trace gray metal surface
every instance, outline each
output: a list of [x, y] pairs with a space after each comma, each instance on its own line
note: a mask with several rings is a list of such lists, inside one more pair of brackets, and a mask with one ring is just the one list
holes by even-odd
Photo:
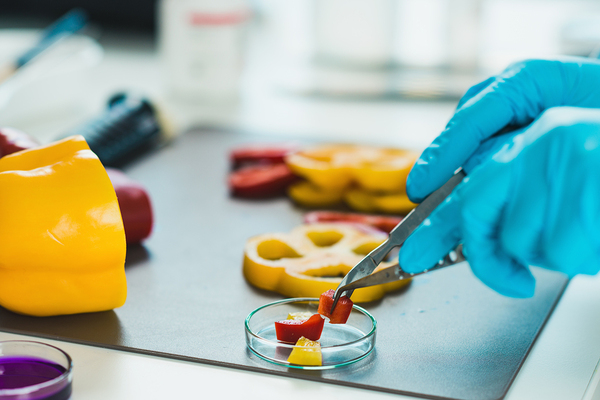
[[144, 184], [150, 192], [155, 212], [155, 231], [144, 247], [130, 247], [126, 267], [129, 291], [126, 305], [110, 312], [43, 318], [22, 316], [0, 309], [0, 330], [193, 361], [395, 393], [415, 394], [421, 397], [463, 399], [495, 399], [503, 397], [539, 332], [567, 284], [563, 276], [543, 270], [534, 270], [538, 282], [535, 298], [523, 300], [502, 297], [481, 284], [464, 264], [417, 277], [406, 290], [389, 295], [381, 301], [364, 305], [378, 320], [378, 333], [375, 351], [363, 361], [340, 369], [318, 372], [290, 370], [270, 364], [254, 356], [246, 349], [243, 322], [250, 311], [281, 296], [256, 289], [246, 283], [242, 275], [242, 248], [249, 236], [269, 232], [286, 232], [302, 222], [302, 211], [285, 199], [252, 201], [229, 198], [225, 183], [228, 170], [227, 149], [239, 144], [261, 141], [274, 142], [278, 139], [206, 130], [192, 132], [179, 138], [175, 143], [131, 165], [126, 173]]

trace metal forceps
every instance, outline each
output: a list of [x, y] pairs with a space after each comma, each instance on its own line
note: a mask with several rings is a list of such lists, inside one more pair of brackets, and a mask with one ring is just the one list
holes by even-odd
[[350, 297], [355, 289], [409, 278], [446, 267], [465, 260], [462, 250], [460, 245], [437, 264], [422, 272], [413, 274], [403, 271], [399, 263], [372, 274], [376, 267], [384, 260], [391, 250], [402, 245], [418, 226], [430, 215], [433, 210], [445, 200], [452, 191], [463, 179], [467, 175], [460, 168], [444, 185], [432, 193], [403, 219], [390, 233], [388, 239], [362, 259], [341, 281], [335, 292], [331, 311], [333, 311], [339, 299], [343, 295]]

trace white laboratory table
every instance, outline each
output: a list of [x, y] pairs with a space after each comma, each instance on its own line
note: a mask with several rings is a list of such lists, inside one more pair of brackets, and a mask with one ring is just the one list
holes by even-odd
[[[183, 398], [219, 398], [274, 399], [303, 400], [307, 398], [384, 399], [406, 399], [410, 397], [245, 371], [149, 356], [71, 343], [0, 332], [0, 340], [35, 340], [54, 345], [69, 353], [74, 363], [73, 399], [98, 400], [110, 399], [117, 400]], [[523, 365], [509, 391], [506, 400], [531, 400], [535, 399], [552, 400], [595, 400], [600, 398], [597, 389], [600, 374], [595, 372], [600, 355], [600, 342], [597, 334], [600, 330], [600, 277], [578, 277], [571, 282]]]
[[[418, 149], [424, 148], [444, 126], [454, 107], [453, 102], [366, 101], [306, 98], [272, 88], [258, 77], [269, 74], [251, 75], [260, 68], [250, 61], [240, 101], [236, 106], [218, 107], [203, 105], [179, 106], [162, 96], [161, 75], [157, 56], [148, 38], [110, 37], [104, 38], [105, 52], [102, 62], [91, 70], [91, 75], [82, 88], [82, 97], [77, 100], [77, 107], [55, 119], [14, 121], [14, 125], [45, 140], [98, 111], [107, 97], [119, 89], [133, 89], [160, 99], [168, 106], [180, 128], [196, 123], [226, 126], [250, 131], [277, 134], [279, 139], [286, 136], [362, 142], [386, 143]], [[149, 356], [114, 350], [0, 332], [0, 340], [29, 339], [52, 344], [71, 354], [75, 365], [73, 399], [98, 400], [186, 398], [215, 398], [280, 399], [284, 396], [288, 400], [312, 398], [379, 399], [404, 399], [409, 397], [366, 390]], [[583, 400], [599, 399], [597, 366], [600, 359], [600, 277], [581, 276], [573, 279], [525, 361], [507, 395], [506, 400]]]

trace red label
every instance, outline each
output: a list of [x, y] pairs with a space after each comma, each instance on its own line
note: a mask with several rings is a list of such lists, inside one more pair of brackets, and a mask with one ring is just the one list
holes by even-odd
[[231, 25], [240, 23], [248, 19], [249, 12], [245, 11], [244, 12], [222, 13], [218, 14], [214, 13], [210, 13], [192, 12], [189, 19], [191, 25]]

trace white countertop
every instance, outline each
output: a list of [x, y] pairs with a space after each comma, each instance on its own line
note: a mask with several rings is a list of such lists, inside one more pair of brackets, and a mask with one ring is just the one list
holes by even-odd
[[[349, 400], [370, 399], [408, 399], [409, 397], [246, 371], [167, 359], [102, 348], [0, 332], [0, 340], [35, 340], [55, 345], [70, 354], [74, 363], [74, 386], [73, 399], [112, 399], [116, 400], [182, 398], [228, 398], [241, 397], [251, 399], [280, 399], [283, 395], [290, 400], [304, 400], [308, 398], [345, 398]], [[534, 399], [555, 400], [596, 400], [600, 397], [596, 390], [600, 374], [595, 372], [600, 355], [600, 341], [596, 338], [600, 328], [600, 277], [578, 277], [571, 282], [508, 392], [506, 400], [530, 400]]]
[[[80, 97], [53, 118], [14, 120], [11, 124], [37, 136], [43, 141], [51, 139], [75, 124], [98, 112], [108, 96], [121, 89], [134, 89], [160, 99], [175, 116], [179, 127], [200, 123], [232, 127], [286, 137], [328, 138], [332, 141], [374, 142], [422, 149], [438, 134], [453, 111], [454, 102], [366, 101], [303, 97], [279, 90], [258, 79], [245, 82], [240, 102], [232, 107], [216, 107], [199, 104], [187, 108], [171, 102], [163, 95], [158, 59], [151, 42], [146, 38], [112, 38], [104, 40], [105, 50], [103, 61], [91, 69], [87, 79], [80, 82]], [[39, 339], [0, 332], [0, 340], [29, 339], [53, 344], [69, 353], [75, 362], [73, 399], [150, 399], [198, 397], [207, 398], [231, 398], [235, 396], [253, 399], [301, 399], [312, 398], [381, 399], [399, 399], [407, 397], [334, 385], [148, 356], [58, 341]], [[600, 277], [577, 277], [571, 282], [516, 378], [506, 398], [510, 400], [531, 399], [559, 400], [600, 399], [600, 391], [595, 394], [600, 374], [595, 371], [600, 358]]]

